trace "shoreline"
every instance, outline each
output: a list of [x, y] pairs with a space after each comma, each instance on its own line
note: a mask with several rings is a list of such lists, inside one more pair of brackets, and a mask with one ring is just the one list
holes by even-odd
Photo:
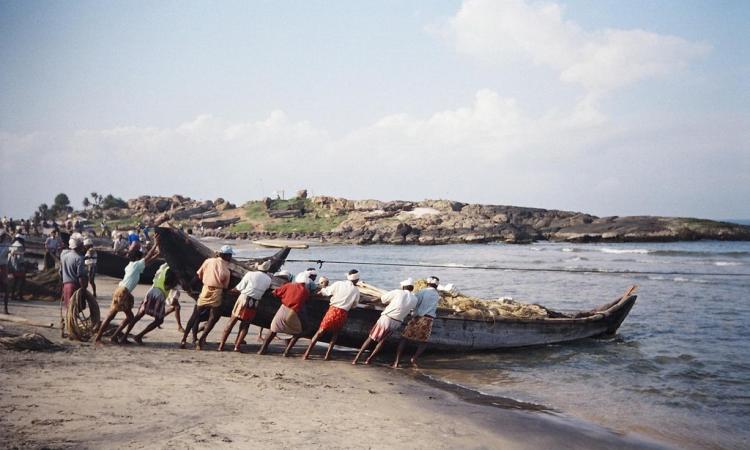
[[[70, 343], [59, 338], [59, 328], [41, 328], [0, 321], [5, 331], [39, 333], [66, 347], [56, 353], [0, 351], [3, 355], [0, 403], [3, 441], [24, 448], [48, 444], [60, 447], [154, 446], [237, 447], [247, 443], [272, 446], [384, 448], [403, 445], [407, 440], [416, 447], [485, 447], [526, 448], [555, 447], [563, 440], [579, 448], [668, 448], [635, 433], [622, 433], [555, 413], [543, 413], [432, 379], [413, 369], [393, 370], [383, 367], [350, 366], [347, 352], [335, 352], [334, 361], [323, 362], [318, 351], [313, 361], [300, 361], [301, 346], [295, 347], [295, 357], [284, 358], [279, 355], [279, 343], [274, 344], [271, 355], [218, 353], [215, 342], [227, 319], [222, 319], [210, 336], [208, 351], [178, 350], [175, 317], [170, 315], [162, 326], [146, 338], [145, 345], [95, 347], [88, 343]], [[52, 323], [59, 310], [56, 302], [31, 301], [10, 302], [12, 314]], [[103, 277], [97, 279], [100, 293], [99, 302], [103, 310], [109, 305], [107, 300], [117, 280]], [[301, 422], [295, 419], [293, 429], [283, 428], [289, 414], [302, 414]], [[253, 326], [246, 350], [251, 351], [257, 348]], [[184, 324], [192, 307], [184, 300], [182, 312]], [[164, 416], [163, 427], [156, 426], [147, 419]], [[139, 284], [135, 298], [140, 301], [147, 287]], [[148, 316], [134, 328], [138, 331], [148, 323]], [[350, 422], [358, 423], [356, 427], [345, 426]]]

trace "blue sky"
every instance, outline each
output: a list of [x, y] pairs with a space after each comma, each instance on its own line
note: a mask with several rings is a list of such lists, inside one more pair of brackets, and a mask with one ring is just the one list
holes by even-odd
[[63, 190], [77, 203], [92, 189], [128, 198], [143, 194], [185, 194], [197, 198], [225, 197], [236, 202], [262, 197], [276, 190], [310, 189], [313, 193], [361, 198], [399, 199], [448, 198], [464, 201], [578, 210], [600, 215], [652, 214], [728, 218], [750, 217], [750, 57], [748, 53], [750, 5], [744, 2], [650, 1], [579, 1], [539, 2], [472, 0], [468, 1], [302, 2], [0, 2], [0, 180], [2, 213], [25, 216]]

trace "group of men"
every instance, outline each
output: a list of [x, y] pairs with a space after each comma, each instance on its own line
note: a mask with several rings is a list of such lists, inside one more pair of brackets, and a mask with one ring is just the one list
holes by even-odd
[[[188, 337], [191, 333], [196, 350], [205, 349], [206, 340], [221, 316], [222, 299], [226, 290], [237, 296], [230, 318], [221, 335], [217, 351], [224, 351], [227, 339], [239, 321], [239, 329], [232, 349], [240, 353], [251, 323], [257, 313], [258, 304], [273, 284], [270, 260], [257, 265], [257, 270], [246, 272], [238, 284], [230, 289], [230, 262], [234, 252], [231, 246], [223, 245], [216, 256], [205, 260], [186, 289], [199, 280], [202, 284], [195, 308], [184, 329], [179, 325], [178, 279], [165, 263], [158, 271], [136, 314], [132, 312], [134, 305], [133, 291], [146, 265], [158, 255], [158, 244], [145, 256], [138, 249], [129, 251], [130, 262], [125, 270], [125, 276], [114, 293], [110, 309], [95, 338], [98, 344], [113, 318], [120, 312], [125, 313], [125, 319], [115, 331], [111, 339], [112, 343], [125, 344], [134, 325], [146, 314], [155, 319], [133, 339], [141, 345], [144, 336], [163, 323], [164, 317], [173, 311], [177, 310], [178, 326], [184, 332], [179, 346], [186, 349]], [[360, 273], [353, 268], [346, 275], [346, 279], [332, 283], [325, 277], [319, 277], [314, 267], [293, 275], [284, 270], [272, 275], [284, 282], [270, 292], [281, 301], [270, 325], [270, 332], [264, 338], [261, 331], [258, 338], [263, 340], [257, 354], [267, 354], [270, 343], [280, 334], [288, 337], [283, 355], [287, 357], [306, 329], [304, 307], [313, 294], [318, 294], [330, 297], [328, 309], [304, 352], [303, 359], [308, 359], [315, 345], [325, 332], [329, 334], [329, 343], [324, 359], [329, 360], [339, 334], [345, 325], [350, 311], [363, 301], [359, 291]], [[369, 365], [392, 333], [403, 328], [393, 367], [397, 367], [408, 341], [415, 343], [417, 348], [411, 360], [414, 365], [426, 347], [430, 336], [439, 298], [437, 288], [439, 281], [436, 277], [429, 277], [426, 288], [414, 293], [414, 281], [410, 278], [401, 282], [400, 288], [386, 293], [379, 300], [385, 307], [353, 361], [356, 365], [362, 355], [374, 342], [376, 346], [364, 363]], [[81, 280], [75, 286], [85, 288], [85, 282]], [[205, 323], [199, 337], [201, 321]]]
[[[347, 272], [345, 280], [337, 281], [329, 285], [329, 281], [324, 277], [317, 281], [317, 270], [310, 268], [294, 276], [285, 270], [273, 275], [285, 281], [281, 286], [273, 289], [272, 294], [280, 300], [280, 305], [271, 322], [269, 334], [264, 338], [258, 354], [265, 355], [272, 340], [280, 334], [289, 336], [283, 354], [287, 357], [305, 330], [304, 307], [313, 294], [318, 294], [331, 297], [329, 306], [317, 330], [312, 337], [302, 359], [308, 359], [314, 346], [324, 333], [330, 333], [329, 344], [324, 359], [329, 360], [336, 341], [347, 320], [349, 312], [362, 301], [358, 287], [360, 273], [354, 269]], [[215, 257], [206, 259], [196, 273], [196, 277], [203, 284], [194, 310], [184, 331], [180, 346], [185, 349], [188, 336], [192, 333], [196, 350], [202, 350], [205, 346], [207, 337], [221, 316], [221, 305], [224, 292], [228, 290], [238, 296], [233, 307], [230, 320], [223, 331], [217, 351], [223, 351], [229, 335], [238, 321], [240, 325], [234, 344], [234, 351], [240, 352], [251, 322], [256, 316], [258, 303], [272, 284], [270, 260], [258, 265], [256, 271], [248, 271], [237, 285], [231, 289], [229, 285], [231, 276], [229, 266], [233, 253], [231, 246], [224, 245]], [[393, 367], [397, 367], [408, 341], [415, 343], [417, 348], [411, 360], [414, 365], [427, 346], [440, 297], [437, 289], [439, 281], [438, 277], [428, 277], [426, 288], [414, 293], [414, 281], [410, 278], [400, 283], [400, 288], [386, 293], [379, 300], [385, 307], [353, 361], [356, 365], [362, 355], [374, 342], [376, 346], [364, 363], [369, 365], [390, 335], [403, 327]], [[198, 337], [200, 321], [206, 321], [202, 334]]]

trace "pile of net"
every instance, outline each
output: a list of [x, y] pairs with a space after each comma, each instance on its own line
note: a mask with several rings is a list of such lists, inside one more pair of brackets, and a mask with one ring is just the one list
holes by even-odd
[[[441, 297], [438, 305], [439, 309], [451, 311], [453, 315], [464, 317], [470, 319], [483, 319], [491, 321], [497, 318], [509, 318], [538, 319], [552, 317], [565, 317], [561, 313], [550, 310], [538, 304], [525, 304], [509, 299], [489, 300], [465, 295], [452, 288], [440, 286], [439, 291]], [[363, 282], [359, 282], [358, 287], [361, 293], [380, 298], [386, 291]], [[414, 282], [414, 293], [427, 287], [427, 282], [423, 278]]]
[[19, 336], [10, 334], [0, 337], [0, 346], [9, 350], [24, 351], [54, 351], [59, 350], [62, 348], [41, 335], [36, 333], [26, 333]]
[[[541, 305], [520, 303], [510, 299], [488, 300], [462, 294], [454, 289], [439, 291], [441, 297], [438, 308], [452, 310], [454, 314], [473, 319], [486, 319], [491, 320], [498, 317], [532, 319], [546, 318], [558, 314], [553, 314], [547, 309]], [[414, 292], [427, 287], [426, 280], [420, 279], [415, 281]]]
[[61, 296], [61, 288], [62, 284], [59, 269], [53, 268], [47, 270], [38, 272], [28, 276], [24, 291], [29, 294], [35, 299], [52, 301], [59, 300]]

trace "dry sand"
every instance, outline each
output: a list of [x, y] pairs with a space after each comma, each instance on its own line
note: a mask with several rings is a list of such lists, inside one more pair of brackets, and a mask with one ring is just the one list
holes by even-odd
[[[146, 337], [144, 346], [93, 345], [60, 339], [60, 328], [48, 329], [0, 321], [5, 333], [39, 332], [65, 348], [56, 352], [18, 352], [0, 349], [0, 440], [5, 448], [428, 448], [639, 448], [653, 445], [634, 436], [620, 436], [605, 429], [538, 412], [510, 410], [462, 401], [454, 392], [419, 382], [413, 369], [392, 370], [383, 366], [351, 366], [351, 352], [337, 352], [331, 362], [321, 361], [322, 348], [310, 362], [299, 357], [308, 341], [302, 339], [291, 358], [280, 357], [280, 342], [272, 346], [270, 355], [257, 356], [256, 328], [252, 326], [245, 354], [215, 352], [217, 338], [227, 319], [222, 319], [210, 336], [208, 351], [179, 350], [175, 318], [171, 314], [162, 326]], [[11, 313], [43, 322], [58, 322], [60, 308], [56, 303], [29, 301], [11, 303]], [[103, 315], [117, 280], [101, 276], [97, 281]], [[193, 301], [185, 298], [182, 303], [183, 324], [187, 322]], [[136, 306], [144, 296], [147, 286], [140, 285], [136, 291]], [[137, 332], [149, 323], [148, 315], [134, 328]]]

